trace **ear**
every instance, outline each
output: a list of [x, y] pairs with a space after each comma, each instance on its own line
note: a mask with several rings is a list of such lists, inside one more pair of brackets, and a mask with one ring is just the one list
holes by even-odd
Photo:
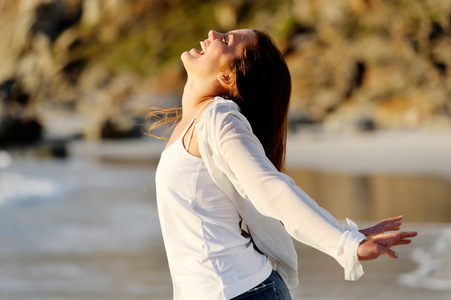
[[219, 79], [218, 80], [224, 88], [230, 88], [234, 83], [233, 76], [227, 73], [223, 73], [219, 75], [217, 79]]

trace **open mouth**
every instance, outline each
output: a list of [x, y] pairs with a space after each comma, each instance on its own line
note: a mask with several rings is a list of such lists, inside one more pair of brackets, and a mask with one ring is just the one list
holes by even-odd
[[208, 46], [206, 42], [205, 41], [201, 41], [200, 44], [202, 51], [199, 53], [202, 54], [202, 55], [206, 53]]

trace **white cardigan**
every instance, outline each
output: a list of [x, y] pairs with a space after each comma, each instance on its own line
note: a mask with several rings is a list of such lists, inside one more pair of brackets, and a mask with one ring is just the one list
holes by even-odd
[[207, 107], [196, 126], [200, 153], [214, 181], [230, 199], [247, 225], [254, 242], [260, 251], [278, 263], [277, 271], [282, 277], [290, 289], [298, 285], [297, 262], [297, 255], [290, 235], [297, 240], [315, 248], [335, 258], [344, 269], [346, 280], [358, 280], [364, 273], [357, 256], [357, 248], [365, 236], [359, 232], [357, 226], [348, 219], [349, 226], [339, 225], [336, 219], [321, 207], [294, 183], [290, 177], [278, 171], [266, 156], [262, 145], [254, 134], [248, 121], [239, 111], [238, 105], [232, 101], [218, 97]]

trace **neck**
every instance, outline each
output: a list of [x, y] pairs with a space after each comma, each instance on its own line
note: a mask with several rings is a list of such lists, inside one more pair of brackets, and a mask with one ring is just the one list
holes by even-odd
[[191, 118], [205, 102], [213, 99], [221, 93], [216, 90], [208, 88], [211, 85], [204, 82], [195, 81], [188, 78], [183, 91], [182, 100], [182, 106], [183, 118]]

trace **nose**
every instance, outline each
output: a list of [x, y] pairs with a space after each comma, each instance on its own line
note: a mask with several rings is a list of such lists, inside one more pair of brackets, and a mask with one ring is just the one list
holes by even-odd
[[221, 36], [222, 34], [217, 32], [213, 30], [210, 30], [208, 34], [208, 37], [213, 41], [217, 39], [221, 38]]

